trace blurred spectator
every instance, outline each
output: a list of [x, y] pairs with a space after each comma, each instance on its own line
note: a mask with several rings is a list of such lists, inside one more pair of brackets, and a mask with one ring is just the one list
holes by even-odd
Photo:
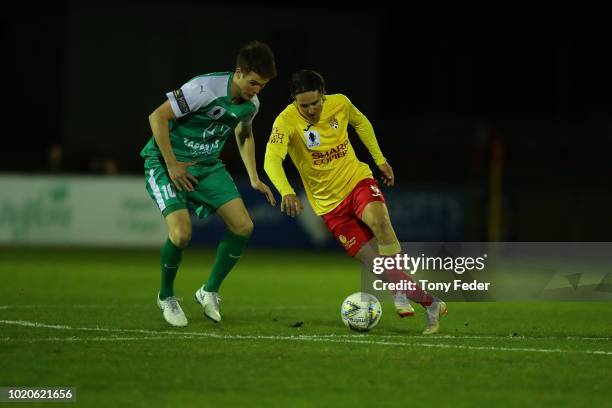
[[99, 174], [112, 175], [118, 174], [118, 166], [115, 160], [111, 158], [104, 158], [96, 157], [91, 159], [90, 164], [90, 171], [95, 174]]
[[48, 152], [48, 167], [49, 171], [54, 173], [62, 171], [63, 169], [64, 154], [62, 146], [58, 143], [57, 143], [50, 146]]

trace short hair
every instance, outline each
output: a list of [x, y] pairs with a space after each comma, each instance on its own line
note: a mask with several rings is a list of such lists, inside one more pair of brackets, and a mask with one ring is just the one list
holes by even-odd
[[254, 72], [266, 79], [271, 79], [276, 77], [277, 73], [274, 54], [267, 44], [254, 40], [242, 46], [238, 53], [236, 65], [246, 74], [250, 72]]
[[325, 94], [325, 82], [321, 74], [313, 70], [301, 70], [292, 74], [290, 78], [289, 84], [291, 96], [295, 99], [295, 95], [305, 92], [314, 91], [318, 91], [322, 94]]

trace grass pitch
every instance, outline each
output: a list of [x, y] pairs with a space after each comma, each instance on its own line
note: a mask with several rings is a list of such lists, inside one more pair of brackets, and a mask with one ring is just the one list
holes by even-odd
[[498, 406], [609, 406], [612, 396], [612, 302], [530, 303], [449, 303], [449, 315], [443, 318], [440, 335], [423, 337], [424, 314], [398, 319], [388, 298], [383, 300], [383, 315], [378, 327], [366, 334], [353, 333], [343, 326], [339, 312], [341, 302], [348, 294], [360, 290], [359, 265], [342, 253], [247, 251], [221, 288], [223, 321], [217, 325], [203, 317], [200, 306], [193, 301], [193, 294], [206, 278], [215, 252], [193, 248], [186, 250], [175, 288], [190, 324], [185, 328], [172, 328], [165, 323], [155, 302], [159, 282], [158, 251], [1, 248], [0, 253], [0, 386], [31, 387], [76, 387], [77, 406], [97, 407], [120, 406], [140, 407], [239, 406], [293, 407], [332, 406], [476, 406], [486, 404]]

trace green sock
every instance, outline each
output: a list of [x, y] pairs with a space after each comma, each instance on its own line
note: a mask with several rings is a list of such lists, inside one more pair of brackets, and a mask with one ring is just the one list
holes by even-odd
[[217, 249], [217, 254], [213, 266], [212, 271], [204, 287], [204, 290], [210, 292], [218, 292], [222, 282], [227, 275], [239, 259], [249, 238], [248, 236], [243, 236], [237, 235], [232, 232], [227, 230]]
[[162, 300], [174, 295], [173, 285], [182, 257], [182, 249], [174, 245], [170, 239], [168, 238], [161, 250], [161, 286], [159, 298]]

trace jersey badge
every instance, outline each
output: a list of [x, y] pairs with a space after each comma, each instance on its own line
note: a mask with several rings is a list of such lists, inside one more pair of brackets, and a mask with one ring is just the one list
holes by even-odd
[[382, 196], [382, 192], [380, 190], [376, 185], [372, 184], [371, 183], [370, 187], [372, 191], [372, 195], [373, 197], [377, 197]]
[[338, 120], [334, 117], [332, 117], [329, 122], [329, 124], [332, 128], [337, 129], [338, 129], [339, 125]]
[[304, 134], [306, 141], [306, 143], [308, 148], [312, 148], [320, 146], [320, 137], [319, 133], [315, 130], [306, 130], [305, 129]]
[[220, 106], [214, 106], [206, 112], [206, 115], [212, 119], [216, 120], [220, 118], [225, 114], [226, 110], [226, 109]]

